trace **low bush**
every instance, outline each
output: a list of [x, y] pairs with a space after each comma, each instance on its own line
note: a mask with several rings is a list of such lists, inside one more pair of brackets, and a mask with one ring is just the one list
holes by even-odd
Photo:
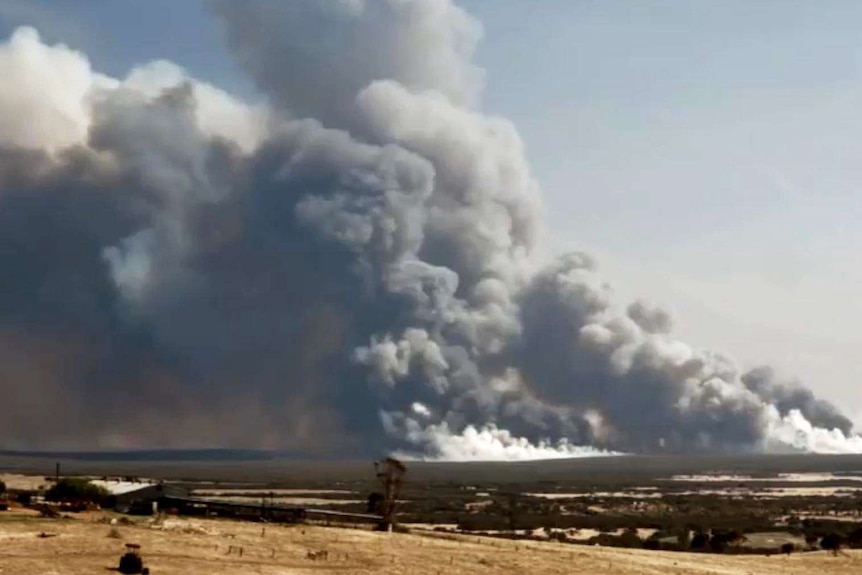
[[63, 478], [52, 486], [46, 493], [45, 497], [48, 501], [63, 502], [92, 502], [97, 503], [109, 495], [108, 491], [102, 487], [94, 484], [88, 480], [83, 478]]

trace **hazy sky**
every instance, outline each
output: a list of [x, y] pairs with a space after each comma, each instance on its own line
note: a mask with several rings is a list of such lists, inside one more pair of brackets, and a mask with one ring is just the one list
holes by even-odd
[[[849, 2], [742, 1], [704, 2], [529, 0], [461, 0], [485, 24], [485, 38], [476, 59], [487, 71], [483, 108], [512, 119], [519, 128], [546, 196], [552, 250], [585, 249], [599, 256], [599, 264], [624, 300], [644, 296], [674, 312], [677, 335], [698, 345], [727, 352], [748, 366], [766, 362], [800, 379], [862, 422], [862, 368], [853, 353], [862, 348], [862, 307], [856, 287], [862, 285], [859, 185], [862, 180], [859, 133], [862, 127], [861, 4]], [[253, 99], [258, 97], [249, 81], [241, 76], [221, 42], [219, 26], [198, 0], [150, 0], [136, 3], [117, 0], [0, 0], [0, 34], [5, 37], [19, 24], [35, 25], [49, 42], [62, 41], [88, 54], [96, 69], [121, 77], [136, 63], [163, 57], [185, 66], [191, 74]]]

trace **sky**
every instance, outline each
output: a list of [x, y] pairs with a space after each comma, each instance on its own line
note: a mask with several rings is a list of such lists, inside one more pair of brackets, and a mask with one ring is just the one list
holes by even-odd
[[[677, 335], [697, 345], [724, 351], [748, 367], [767, 362], [840, 406], [862, 425], [862, 369], [853, 352], [862, 347], [862, 304], [856, 288], [862, 283], [859, 185], [862, 179], [859, 105], [862, 101], [861, 39], [862, 5], [850, 2], [736, 1], [716, 2], [520, 0], [464, 0], [461, 4], [484, 24], [484, 37], [475, 60], [486, 72], [482, 109], [512, 119], [526, 144], [527, 154], [545, 195], [550, 250], [584, 249], [597, 256], [600, 268], [624, 301], [644, 296], [672, 312]], [[0, 0], [0, 37], [22, 24], [37, 26], [47, 42], [63, 42], [88, 54], [95, 68], [120, 78], [137, 63], [164, 57], [185, 67], [190, 74], [250, 99], [262, 98], [249, 79], [242, 75], [224, 45], [220, 26], [200, 1], [153, 0], [135, 3], [116, 0]]]
[[862, 411], [861, 368], [849, 359], [862, 342], [859, 330], [862, 308], [855, 289], [862, 279], [859, 265], [859, 162], [860, 42], [854, 30], [862, 11], [851, 3], [758, 2], [688, 3], [686, 8], [675, 2], [547, 3], [528, 13], [528, 38], [516, 43], [510, 41], [525, 13], [525, 3], [512, 2], [480, 14], [489, 32], [480, 59], [500, 62], [489, 76], [488, 103], [516, 120], [548, 197], [550, 224], [561, 243], [589, 246], [623, 297], [647, 296], [673, 311], [679, 333], [700, 344], [727, 351], [747, 365], [765, 361], [795, 375], [855, 415]]

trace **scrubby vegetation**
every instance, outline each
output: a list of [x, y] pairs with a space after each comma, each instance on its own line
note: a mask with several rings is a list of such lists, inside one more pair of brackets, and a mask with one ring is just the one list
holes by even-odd
[[[789, 553], [806, 550], [862, 547], [862, 496], [856, 495], [763, 497], [719, 494], [711, 484], [707, 493], [700, 494], [688, 484], [685, 494], [677, 485], [659, 486], [645, 496], [626, 492], [624, 486], [611, 494], [605, 486], [580, 484], [571, 486], [556, 484], [552, 489], [562, 494], [553, 498], [528, 495], [542, 492], [536, 484], [517, 485], [438, 486], [407, 494], [400, 510], [401, 522], [454, 525], [457, 531], [520, 539], [545, 539], [568, 543], [663, 550], [679, 550], [709, 553]], [[568, 488], [573, 496], [565, 495]]]
[[87, 479], [70, 477], [61, 479], [53, 485], [45, 494], [45, 499], [49, 501], [62, 502], [88, 502], [97, 503], [101, 501], [109, 495], [108, 491], [102, 487], [96, 485]]

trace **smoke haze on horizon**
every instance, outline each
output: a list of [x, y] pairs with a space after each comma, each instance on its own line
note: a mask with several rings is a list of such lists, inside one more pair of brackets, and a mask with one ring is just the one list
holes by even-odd
[[589, 254], [547, 255], [541, 190], [531, 173], [524, 146], [511, 122], [481, 112], [484, 72], [472, 59], [483, 32], [480, 23], [449, 0], [308, 0], [284, 3], [210, 1], [238, 63], [266, 96], [266, 104], [252, 104], [190, 76], [176, 62], [144, 62], [120, 79], [101, 74], [73, 47], [45, 44], [34, 28], [19, 28], [0, 49], [0, 223], [0, 393], [0, 430], [4, 448], [251, 447], [320, 454], [395, 452], [434, 459], [530, 459], [624, 452], [862, 452], [862, 440], [847, 417], [795, 381], [784, 381], [766, 367], [742, 372], [731, 359], [674, 339], [670, 314], [644, 301], [617, 302]]

